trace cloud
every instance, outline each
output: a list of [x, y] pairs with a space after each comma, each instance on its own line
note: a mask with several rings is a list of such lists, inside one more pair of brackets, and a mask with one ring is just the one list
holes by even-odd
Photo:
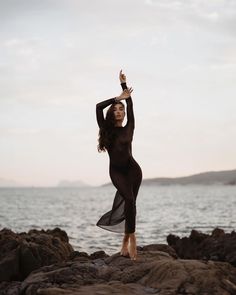
[[178, 1], [174, 0], [147, 0], [143, 2], [146, 4], [146, 5], [158, 10], [160, 14], [164, 14], [170, 23], [170, 24], [174, 24], [178, 23], [180, 25], [181, 23], [186, 25], [203, 27], [208, 30], [218, 32], [223, 31], [227, 33], [234, 33], [235, 38], [236, 22], [236, 2], [229, 0], [219, 0], [211, 1], [199, 0], [201, 1], [193, 0], [187, 0], [189, 1], [181, 0]]

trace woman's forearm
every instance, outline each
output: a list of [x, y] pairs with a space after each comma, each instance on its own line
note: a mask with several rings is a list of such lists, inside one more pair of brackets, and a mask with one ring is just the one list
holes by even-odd
[[121, 85], [121, 86], [123, 90], [126, 89], [127, 89], [127, 85], [126, 82], [122, 82]]
[[103, 101], [96, 104], [96, 109], [98, 109], [102, 110], [106, 107], [111, 104], [115, 101], [115, 97], [113, 98], [111, 98]]
[[112, 98], [105, 100], [96, 104], [96, 114], [98, 126], [101, 128], [102, 127], [105, 120], [104, 118], [103, 109], [108, 106], [114, 102], [115, 102], [115, 98]]

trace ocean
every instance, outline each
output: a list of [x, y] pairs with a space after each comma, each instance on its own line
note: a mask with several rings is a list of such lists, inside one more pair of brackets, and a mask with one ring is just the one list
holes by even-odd
[[[111, 209], [116, 190], [112, 185], [105, 186], [82, 188], [62, 188], [58, 187], [44, 188], [0, 188], [0, 229], [8, 228], [16, 232], [27, 231], [31, 229], [51, 229], [59, 227], [67, 232], [70, 242], [75, 250], [86, 252], [90, 254], [96, 251], [103, 250], [110, 255], [120, 251], [123, 234], [115, 233], [97, 227], [96, 223], [101, 216]], [[171, 233], [181, 237], [189, 235], [193, 228], [204, 233], [210, 233], [215, 227], [219, 227], [229, 233], [236, 228], [236, 187], [228, 185], [193, 185], [149, 186], [141, 185], [136, 204], [137, 211], [136, 222], [136, 238], [138, 246], [156, 243], [166, 243], [166, 236]]]

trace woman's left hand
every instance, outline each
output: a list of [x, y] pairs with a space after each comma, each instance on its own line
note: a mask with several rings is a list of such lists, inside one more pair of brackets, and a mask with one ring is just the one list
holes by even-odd
[[119, 77], [121, 83], [126, 83], [126, 78], [125, 74], [122, 73], [122, 70], [120, 70]]

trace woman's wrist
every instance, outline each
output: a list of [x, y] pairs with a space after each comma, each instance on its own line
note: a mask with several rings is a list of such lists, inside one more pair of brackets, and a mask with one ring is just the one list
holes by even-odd
[[114, 98], [115, 102], [119, 102], [120, 101], [120, 97], [119, 96]]

